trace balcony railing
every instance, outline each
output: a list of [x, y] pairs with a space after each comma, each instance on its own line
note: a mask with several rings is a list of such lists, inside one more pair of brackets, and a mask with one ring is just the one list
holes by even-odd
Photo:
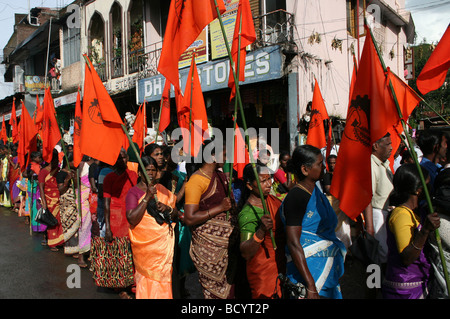
[[123, 57], [121, 56], [116, 56], [111, 59], [112, 72], [111, 77], [114, 78], [120, 77], [124, 75], [123, 66]]
[[256, 45], [258, 47], [263, 47], [277, 44], [294, 43], [294, 15], [284, 10], [280, 9], [254, 18], [256, 37], [257, 35]]
[[95, 64], [93, 65], [98, 74], [100, 78], [103, 82], [107, 81], [106, 64], [106, 62], [101, 62], [103, 63]]

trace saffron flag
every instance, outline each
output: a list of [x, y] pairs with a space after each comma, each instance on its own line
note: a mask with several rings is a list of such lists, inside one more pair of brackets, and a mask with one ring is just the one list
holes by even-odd
[[19, 124], [19, 128], [18, 145], [17, 151], [18, 157], [18, 162], [22, 171], [24, 171], [27, 164], [26, 155], [32, 152], [37, 150], [37, 146], [36, 141], [37, 130], [32, 118], [31, 117], [22, 101], [22, 109], [21, 120]]
[[83, 103], [82, 122], [80, 140], [80, 145], [81, 153], [111, 165], [115, 164], [117, 160], [125, 138], [123, 130], [121, 126], [123, 123], [112, 100], [88, 57], [84, 55], [86, 60], [85, 73]]
[[[185, 150], [190, 150], [187, 152], [192, 156], [196, 157], [205, 137], [209, 137], [208, 130], [208, 122], [205, 104], [194, 56], [192, 56], [191, 65], [187, 80], [183, 100], [183, 106], [178, 115], [179, 117], [179, 123], [180, 127], [188, 130], [189, 132], [190, 138], [183, 135]], [[190, 142], [190, 147], [186, 144]]]
[[242, 134], [243, 130], [238, 127], [237, 123], [236, 123], [234, 151], [234, 156], [233, 169], [237, 171], [238, 176], [239, 180], [243, 178], [243, 171], [246, 165], [250, 163], [250, 159], [249, 155], [248, 150]]
[[[256, 40], [256, 36], [250, 5], [248, 0], [240, 0], [239, 2], [235, 25], [231, 52], [232, 58], [232, 62], [236, 71], [236, 75], [239, 81], [245, 81], [246, 47], [251, 44]], [[233, 73], [233, 68], [231, 68], [228, 82], [228, 86], [231, 90], [230, 100], [232, 100], [236, 93], [235, 79]]]
[[[166, 29], [164, 37], [160, 60], [158, 67], [158, 71], [165, 76], [165, 78], [177, 88], [179, 88], [179, 82], [178, 63], [181, 55], [194, 41], [205, 27], [216, 18], [218, 17], [215, 4], [215, 0], [172, 0], [170, 5]], [[220, 14], [226, 11], [223, 0], [216, 0]]]
[[136, 115], [135, 121], [133, 125], [134, 133], [133, 138], [132, 136], [132, 141], [138, 145], [138, 149], [140, 150], [141, 155], [144, 149], [144, 139], [146, 135], [147, 129], [146, 107], [146, 103], [144, 102], [140, 107]]
[[315, 83], [312, 104], [311, 113], [311, 117], [307, 137], [306, 144], [314, 146], [321, 149], [327, 146], [325, 133], [324, 120], [329, 119], [323, 98], [321, 94], [317, 79], [315, 79]]
[[11, 138], [12, 136], [12, 141], [14, 144], [18, 142], [18, 127], [16, 111], [15, 103], [15, 99], [13, 99], [12, 109], [11, 113], [11, 117], [9, 123], [11, 127], [12, 131]]
[[445, 80], [448, 71], [450, 67], [450, 24], [446, 30], [444, 34], [429, 58], [419, 75], [416, 82], [418, 90], [424, 95], [431, 91], [435, 90], [442, 86]]
[[51, 162], [54, 148], [61, 139], [61, 132], [58, 124], [56, 118], [56, 111], [55, 111], [53, 99], [51, 95], [50, 88], [45, 89], [44, 102], [43, 112], [42, 127], [42, 155], [43, 159], [47, 162]]
[[39, 101], [39, 96], [37, 93], [36, 98], [36, 107], [35, 114], [34, 118], [35, 124], [39, 124], [42, 123], [43, 119], [44, 107], [43, 103], [42, 106]]
[[0, 139], [3, 140], [4, 144], [6, 144], [8, 140], [6, 129], [5, 123], [5, 119], [3, 115], [2, 120], [3, 118], [2, 123], [2, 128], [0, 134]]
[[170, 89], [171, 85], [169, 81], [167, 80], [166, 80], [162, 96], [161, 105], [159, 124], [158, 131], [161, 132], [165, 130], [170, 123]]
[[[347, 115], [346, 123], [334, 172], [330, 191], [333, 196], [340, 200], [340, 209], [353, 220], [361, 214], [371, 201], [372, 197], [371, 166], [371, 156], [373, 143], [381, 138], [397, 124], [400, 119], [386, 79], [385, 74], [371, 37], [369, 34], [366, 38]], [[368, 35], [371, 30], [367, 30]]]
[[73, 163], [75, 167], [78, 167], [82, 159], [83, 155], [81, 151], [80, 142], [82, 122], [82, 116], [81, 101], [80, 92], [78, 89], [77, 96], [75, 107], [74, 129], [73, 134]]

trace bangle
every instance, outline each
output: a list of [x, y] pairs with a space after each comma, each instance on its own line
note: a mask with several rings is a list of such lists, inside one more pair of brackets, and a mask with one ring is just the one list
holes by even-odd
[[419, 249], [416, 245], [415, 247], [414, 241], [411, 241], [412, 246], [417, 250], [421, 251], [423, 248], [424, 247], [420, 248]]
[[317, 290], [313, 291], [309, 290], [305, 285], [305, 288], [308, 292], [313, 293], [318, 293]]
[[142, 202], [148, 203], [147, 202], [149, 201], [144, 198], [142, 200]]
[[210, 213], [208, 208], [207, 212], [208, 216], [208, 219], [211, 219]]
[[260, 244], [265, 239], [261, 239], [256, 236], [256, 231], [253, 235], [253, 240], [258, 243]]

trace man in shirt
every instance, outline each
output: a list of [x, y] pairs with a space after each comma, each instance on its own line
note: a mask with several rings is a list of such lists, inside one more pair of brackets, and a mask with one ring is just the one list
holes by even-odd
[[390, 134], [389, 133], [374, 143], [372, 149], [371, 161], [372, 179], [372, 198], [371, 202], [365, 210], [364, 215], [365, 226], [368, 233], [375, 237], [379, 242], [379, 253], [381, 265], [387, 262], [387, 254], [388, 250], [386, 241], [387, 237], [387, 231], [385, 225], [388, 213], [389, 203], [388, 199], [393, 187], [393, 174], [390, 168], [389, 158], [393, 149], [392, 146]]
[[418, 145], [423, 153], [423, 157], [420, 163], [430, 174], [430, 184], [432, 191], [433, 189], [434, 181], [442, 166], [439, 162], [446, 157], [447, 147], [447, 139], [443, 132], [430, 131], [428, 130], [420, 133], [418, 141]]

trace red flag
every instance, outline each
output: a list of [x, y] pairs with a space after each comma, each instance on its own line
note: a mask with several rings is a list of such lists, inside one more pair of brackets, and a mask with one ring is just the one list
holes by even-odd
[[[81, 153], [99, 160], [111, 165], [115, 164], [117, 160], [124, 141], [124, 133], [121, 126], [123, 123], [118, 113], [114, 104], [96, 71], [88, 57], [84, 55], [86, 60], [83, 103], [82, 123], [80, 139], [80, 143]], [[105, 120], [107, 118], [112, 121]]]
[[13, 103], [12, 107], [11, 116], [9, 123], [12, 129], [12, 141], [14, 144], [18, 142], [18, 127], [15, 103], [15, 99], [13, 99]]
[[83, 155], [81, 151], [80, 142], [81, 131], [82, 123], [82, 116], [81, 101], [80, 92], [78, 89], [77, 96], [75, 107], [74, 129], [73, 136], [73, 162], [75, 167], [78, 167], [82, 159]]
[[4, 116], [1, 118], [3, 119], [2, 122], [2, 128], [0, 134], [0, 139], [3, 140], [3, 141], [5, 145], [8, 141], [7, 133], [6, 129]]
[[368, 35], [365, 42], [347, 115], [346, 123], [334, 172], [330, 191], [333, 196], [340, 200], [340, 209], [353, 220], [360, 215], [370, 202], [372, 197], [371, 168], [371, 156], [373, 143], [384, 136], [400, 120], [387, 83], [385, 74], [368, 29], [367, 30]]
[[162, 96], [161, 105], [159, 124], [159, 126], [158, 131], [161, 132], [165, 130], [170, 123], [170, 89], [171, 85], [169, 81], [167, 80], [166, 80]]
[[[170, 5], [166, 28], [158, 70], [171, 83], [177, 88], [179, 88], [178, 62], [181, 55], [194, 41], [205, 27], [217, 17], [217, 12], [214, 0], [172, 0]], [[217, 0], [218, 9], [221, 14], [226, 11], [223, 0]]]
[[43, 114], [42, 127], [42, 155], [43, 159], [47, 162], [51, 162], [54, 148], [61, 139], [61, 134], [60, 129], [55, 116], [56, 113], [52, 96], [51, 95], [50, 88], [45, 89]]
[[311, 117], [307, 137], [306, 144], [314, 146], [320, 149], [326, 146], [326, 142], [324, 122], [322, 121], [329, 119], [326, 109], [324, 101], [322, 96], [320, 90], [317, 80], [315, 78], [315, 83], [312, 104], [311, 113]]
[[[256, 40], [256, 35], [250, 5], [248, 0], [240, 0], [237, 13], [232, 45], [231, 52], [233, 62], [236, 69], [237, 62], [239, 58], [239, 70], [236, 70], [236, 74], [239, 81], [245, 81], [245, 73], [246, 47], [251, 44]], [[233, 74], [233, 70], [231, 67], [229, 76], [228, 85], [231, 89], [230, 101], [232, 100], [236, 93], [235, 80]]]
[[[34, 119], [35, 120], [35, 124], [39, 124], [42, 123], [43, 119], [44, 110], [44, 106], [43, 104], [41, 105], [39, 101], [39, 95], [36, 95], [36, 107]], [[45, 94], [44, 96], [44, 103], [45, 101]]]
[[424, 95], [431, 91], [435, 90], [441, 87], [445, 80], [448, 71], [450, 67], [450, 25], [449, 25], [441, 39], [429, 58], [418, 77], [416, 83], [419, 90]]
[[145, 101], [140, 107], [136, 115], [135, 121], [133, 125], [134, 133], [132, 140], [134, 142], [138, 144], [138, 150], [139, 148], [141, 155], [144, 149], [144, 139], [146, 135], [147, 131], [146, 105]]
[[234, 152], [234, 156], [233, 169], [237, 171], [239, 180], [240, 179], [242, 179], [243, 175], [243, 171], [246, 165], [250, 163], [248, 150], [247, 150], [245, 142], [241, 131], [236, 122], [235, 141]]
[[37, 150], [36, 140], [37, 130], [32, 118], [31, 117], [22, 101], [22, 113], [18, 131], [19, 131], [17, 152], [18, 156], [18, 162], [21, 168], [21, 172], [25, 170], [27, 162], [25, 156], [25, 155]]
[[189, 138], [183, 135], [185, 150], [189, 150], [189, 154], [196, 157], [203, 141], [203, 137], [204, 133], [208, 134], [208, 122], [204, 99], [198, 74], [194, 56], [192, 56], [191, 65], [186, 84], [182, 107], [179, 111], [178, 114], [179, 123], [180, 127], [187, 129], [190, 134], [190, 143], [191, 147], [186, 146], [189, 142]]

